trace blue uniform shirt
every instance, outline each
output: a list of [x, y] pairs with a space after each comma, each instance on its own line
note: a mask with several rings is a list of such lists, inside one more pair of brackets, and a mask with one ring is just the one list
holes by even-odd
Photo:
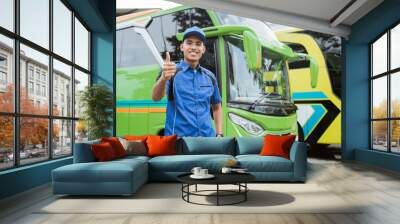
[[[219, 93], [218, 85], [214, 74], [210, 71], [200, 66], [194, 69], [182, 59], [177, 66], [179, 70], [175, 75], [173, 84], [174, 100], [168, 100], [166, 116], [165, 131], [165, 136], [176, 134], [181, 137], [186, 136], [204, 136], [208, 137], [215, 136], [215, 131], [212, 125], [212, 120], [210, 112], [210, 108], [211, 104], [217, 104], [221, 103], [221, 97]], [[169, 94], [170, 82], [169, 79], [166, 84], [166, 94]], [[211, 77], [215, 79], [214, 86]]]

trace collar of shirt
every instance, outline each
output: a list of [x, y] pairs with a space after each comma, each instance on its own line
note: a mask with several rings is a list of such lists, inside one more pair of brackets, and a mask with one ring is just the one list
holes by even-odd
[[[190, 64], [189, 64], [185, 61], [182, 59], [181, 59], [178, 65], [180, 67], [181, 67], [183, 72], [185, 72], [189, 69], [191, 68]], [[204, 73], [204, 68], [202, 66], [198, 65], [196, 69], [196, 70], [201, 72]]]

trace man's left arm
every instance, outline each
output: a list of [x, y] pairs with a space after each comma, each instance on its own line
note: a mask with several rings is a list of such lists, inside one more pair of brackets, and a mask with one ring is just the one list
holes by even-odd
[[222, 112], [222, 108], [221, 103], [217, 104], [212, 104], [212, 108], [213, 114], [215, 125], [216, 131], [216, 135], [221, 134], [223, 134], [222, 129], [223, 117]]

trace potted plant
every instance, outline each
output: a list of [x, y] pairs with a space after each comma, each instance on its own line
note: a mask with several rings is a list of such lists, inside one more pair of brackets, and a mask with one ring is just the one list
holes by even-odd
[[80, 94], [80, 100], [79, 105], [82, 109], [82, 117], [84, 121], [79, 123], [87, 126], [89, 140], [91, 140], [107, 136], [110, 136], [110, 134], [107, 130], [111, 128], [112, 122], [111, 120], [113, 112], [113, 97], [112, 93], [109, 88], [104, 85], [100, 84], [96, 84], [86, 87]]

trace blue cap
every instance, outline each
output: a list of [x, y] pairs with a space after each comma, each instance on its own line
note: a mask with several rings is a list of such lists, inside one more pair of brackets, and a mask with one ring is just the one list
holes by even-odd
[[184, 41], [187, 37], [191, 36], [195, 36], [197, 37], [205, 43], [206, 41], [205, 33], [200, 28], [196, 26], [192, 26], [194, 27], [187, 28], [184, 32], [183, 35], [183, 39]]

